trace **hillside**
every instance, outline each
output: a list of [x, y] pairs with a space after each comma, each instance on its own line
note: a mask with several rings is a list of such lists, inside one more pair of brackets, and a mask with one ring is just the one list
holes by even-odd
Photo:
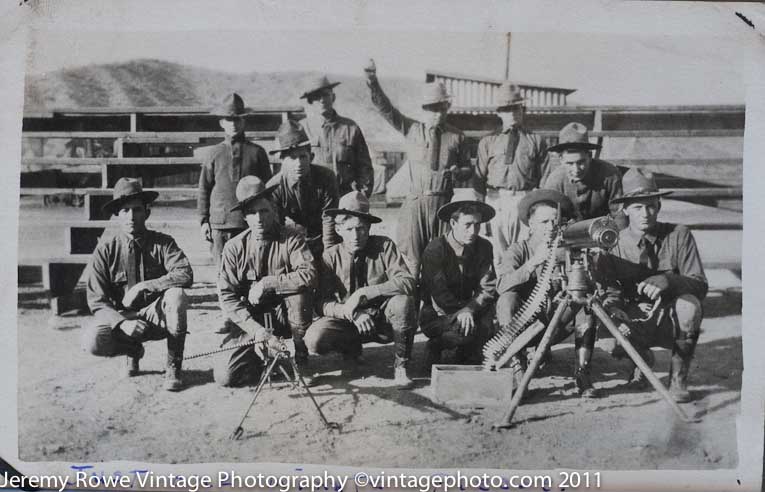
[[[25, 108], [76, 107], [93, 106], [102, 107], [215, 105], [230, 91], [237, 91], [249, 106], [299, 105], [305, 101], [298, 99], [308, 81], [318, 73], [290, 72], [235, 74], [157, 60], [144, 59], [116, 64], [92, 65], [56, 71], [42, 75], [26, 77]], [[370, 141], [398, 142], [402, 139], [376, 112], [371, 103], [363, 76], [355, 77], [329, 75], [332, 79], [340, 81], [341, 85], [336, 88], [337, 100], [336, 107], [340, 113], [357, 121]], [[381, 83], [391, 99], [404, 113], [417, 115], [421, 81], [381, 75]]]

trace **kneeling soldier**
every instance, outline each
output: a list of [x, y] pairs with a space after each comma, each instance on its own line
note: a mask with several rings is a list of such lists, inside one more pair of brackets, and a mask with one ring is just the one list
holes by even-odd
[[258, 177], [248, 176], [241, 179], [235, 191], [240, 204], [234, 208], [242, 210], [249, 228], [228, 241], [224, 247], [218, 279], [219, 300], [223, 311], [233, 322], [221, 348], [255, 341], [259, 344], [241, 347], [219, 355], [214, 366], [214, 381], [223, 386], [239, 386], [258, 381], [264, 364], [260, 341], [274, 347], [278, 337], [292, 337], [295, 349], [294, 358], [300, 368], [305, 368], [309, 354], [302, 339], [312, 319], [311, 289], [316, 287], [317, 276], [313, 257], [302, 234], [290, 231], [280, 225], [276, 207], [269, 199], [275, 186], [266, 187]]
[[[518, 211], [520, 220], [529, 227], [529, 238], [513, 244], [504, 252], [499, 272], [497, 312], [497, 317], [500, 327], [507, 326], [537, 285], [538, 276], [549, 254], [548, 246], [546, 240], [558, 226], [558, 211], [560, 210], [562, 219], [572, 217], [575, 213], [574, 205], [565, 194], [554, 190], [534, 190], [525, 195], [519, 204]], [[575, 382], [581, 397], [589, 398], [598, 396], [591, 382], [589, 365], [592, 356], [595, 339], [594, 319], [591, 314], [576, 304], [564, 311], [560, 324], [552, 343], [560, 343], [572, 333], [568, 327], [573, 318], [576, 359]], [[526, 356], [522, 351], [514, 359], [515, 379], [519, 382], [526, 364]], [[555, 307], [548, 301], [537, 319], [546, 324], [550, 322]], [[548, 299], [552, 299], [560, 290], [559, 286], [548, 293]], [[531, 341], [529, 346], [535, 345], [543, 338], [541, 333]]]
[[184, 253], [170, 236], [146, 229], [145, 222], [151, 213], [148, 206], [159, 195], [152, 191], [143, 191], [140, 182], [134, 179], [122, 178], [115, 184], [113, 200], [104, 205], [103, 209], [117, 216], [121, 226], [121, 232], [106, 240], [102, 240], [94, 252], [87, 270], [87, 297], [89, 308], [96, 317], [84, 333], [84, 345], [93, 355], [110, 357], [120, 355], [128, 355], [127, 376], [131, 377], [139, 374], [139, 361], [144, 355], [143, 341], [167, 339], [167, 362], [165, 376], [165, 389], [176, 392], [182, 388], [181, 367], [187, 324], [187, 299], [183, 289], [191, 286], [193, 279], [192, 269]]
[[[654, 361], [649, 347], [658, 346], [672, 349], [670, 391], [677, 402], [687, 402], [692, 398], [687, 389], [687, 379], [690, 365], [699, 335], [702, 318], [701, 302], [707, 293], [708, 285], [694, 238], [690, 231], [682, 225], [659, 222], [658, 215], [661, 208], [660, 197], [669, 193], [659, 191], [652, 175], [632, 168], [623, 177], [624, 195], [611, 203], [622, 203], [630, 225], [620, 232], [619, 242], [603, 262], [604, 277], [609, 283], [608, 295], [604, 304], [614, 318], [626, 322], [630, 331], [630, 339], [649, 365]], [[645, 376], [635, 367], [631, 380], [632, 384], [641, 387], [645, 386]], [[647, 320], [646, 312], [657, 299], [661, 299], [660, 309]]]
[[339, 208], [327, 210], [326, 214], [335, 218], [335, 229], [344, 241], [324, 251], [319, 292], [322, 297], [319, 309], [325, 315], [311, 326], [306, 336], [306, 344], [311, 352], [322, 354], [335, 350], [341, 352], [346, 359], [352, 361], [361, 356], [363, 342], [394, 343], [395, 349], [394, 370], [394, 382], [401, 387], [410, 387], [412, 383], [405, 370], [410, 357], [416, 324], [416, 308], [414, 298], [415, 281], [393, 241], [385, 236], [369, 235], [371, 223], [379, 223], [381, 219], [369, 213], [369, 202], [364, 194], [354, 191], [343, 196], [339, 203]]
[[493, 264], [492, 243], [478, 235], [481, 224], [491, 220], [495, 214], [494, 209], [481, 201], [457, 199], [441, 207], [437, 214], [439, 219], [450, 224], [451, 230], [446, 235], [433, 239], [427, 246], [423, 254], [422, 282], [424, 304], [420, 313], [420, 325], [424, 334], [429, 338], [427, 345], [427, 364], [440, 363], [442, 349], [458, 348], [457, 358], [459, 363], [479, 363], [482, 346], [493, 333], [494, 304], [496, 299], [496, 276]]

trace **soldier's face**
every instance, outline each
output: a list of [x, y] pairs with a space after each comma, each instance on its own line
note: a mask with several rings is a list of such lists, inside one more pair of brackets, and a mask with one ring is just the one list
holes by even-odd
[[463, 212], [456, 220], [451, 218], [450, 222], [454, 237], [459, 243], [466, 245], [472, 244], [476, 241], [480, 229], [482, 216], [478, 213], [464, 214]]
[[522, 123], [524, 114], [524, 107], [521, 105], [516, 105], [510, 107], [502, 108], [502, 111], [498, 111], [497, 114], [502, 121], [503, 129], [507, 129], [516, 127]]
[[657, 197], [634, 201], [625, 205], [624, 211], [629, 219], [629, 228], [635, 232], [640, 233], [650, 232], [655, 228], [661, 206], [660, 199]]
[[546, 237], [554, 230], [557, 225], [557, 208], [544, 204], [537, 204], [537, 205], [529, 216], [528, 223], [530, 231], [530, 235], [534, 237]]
[[247, 204], [244, 210], [245, 219], [249, 227], [252, 231], [256, 238], [262, 237], [264, 233], [271, 229], [276, 220], [276, 212], [272, 203], [263, 197]]
[[331, 89], [329, 90], [324, 90], [311, 97], [309, 103], [313, 106], [317, 108], [321, 113], [327, 112], [332, 110], [335, 99], [335, 94]]
[[131, 235], [139, 234], [145, 230], [145, 223], [149, 215], [149, 210], [145, 203], [140, 198], [136, 198], [124, 203], [118, 211], [117, 215], [122, 229], [126, 234]]
[[425, 106], [424, 105], [422, 114], [423, 122], [426, 126], [431, 127], [437, 126], [445, 122], [449, 107], [445, 102], [441, 104], [437, 104]]
[[219, 120], [219, 124], [222, 129], [226, 135], [230, 136], [234, 135], [243, 131], [245, 126], [245, 122], [244, 118], [239, 117], [235, 118], [224, 118]]
[[308, 174], [310, 170], [310, 165], [312, 158], [312, 154], [309, 147], [304, 147], [297, 149], [293, 149], [286, 152], [282, 153], [282, 167], [293, 181], [298, 181], [304, 179]]
[[341, 237], [345, 246], [349, 251], [354, 252], [362, 250], [366, 245], [369, 238], [370, 224], [358, 217], [350, 216], [340, 216], [340, 223], [336, 221], [335, 230]]
[[569, 179], [574, 183], [579, 182], [585, 177], [590, 167], [591, 161], [590, 151], [582, 150], [577, 151], [565, 151], [561, 153], [560, 159], [561, 163], [567, 171]]

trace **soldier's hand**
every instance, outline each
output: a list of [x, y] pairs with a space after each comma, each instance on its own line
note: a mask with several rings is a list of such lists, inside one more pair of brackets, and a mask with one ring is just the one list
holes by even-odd
[[253, 305], [260, 304], [263, 299], [268, 293], [263, 284], [262, 280], [261, 280], [251, 285], [248, 295], [248, 302]]
[[365, 313], [361, 313], [354, 317], [353, 321], [358, 330], [361, 335], [371, 334], [375, 328], [374, 323], [372, 318], [369, 314]]
[[364, 70], [368, 78], [371, 78], [376, 75], [376, 65], [373, 59], [370, 58], [369, 63], [364, 68]]
[[213, 242], [212, 235], [212, 231], [211, 226], [209, 222], [204, 222], [206, 223], [202, 223], [200, 228], [203, 239], [208, 242]]
[[149, 324], [145, 320], [139, 319], [131, 319], [129, 320], [125, 320], [118, 324], [118, 328], [122, 330], [125, 334], [134, 339], [141, 340], [144, 333], [149, 328]]
[[632, 320], [622, 309], [616, 307], [612, 307], [608, 309], [608, 310], [611, 317], [616, 321], [628, 323]]
[[661, 296], [663, 292], [669, 288], [669, 281], [665, 275], [654, 275], [639, 283], [637, 287], [637, 293], [644, 295], [652, 300], [656, 300]]
[[352, 294], [348, 298], [343, 304], [344, 308], [345, 314], [346, 319], [350, 320], [354, 320], [354, 313], [359, 306], [366, 300], [365, 290], [366, 289], [362, 288], [357, 290]]
[[543, 264], [547, 259], [549, 255], [549, 252], [544, 243], [541, 243], [537, 248], [533, 255], [527, 262], [530, 267], [534, 269]]
[[475, 323], [474, 318], [472, 312], [464, 308], [457, 312], [456, 319], [460, 326], [463, 331], [464, 336], [470, 336], [473, 332], [475, 328]]
[[147, 290], [144, 282], [139, 282], [129, 289], [125, 294], [122, 300], [122, 305], [126, 308], [131, 308], [140, 295]]

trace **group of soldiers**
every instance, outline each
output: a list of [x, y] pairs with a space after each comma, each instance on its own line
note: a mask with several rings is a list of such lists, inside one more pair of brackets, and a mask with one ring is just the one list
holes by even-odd
[[[524, 126], [525, 104], [518, 87], [503, 83], [495, 111], [503, 126], [479, 141], [476, 166], [472, 165], [464, 135], [445, 121], [452, 100], [442, 83], [426, 83], [420, 121], [402, 114], [383, 92], [373, 61], [364, 69], [372, 102], [382, 116], [405, 137], [410, 189], [397, 217], [396, 240], [369, 232], [381, 219], [369, 211], [374, 175], [364, 135], [356, 123], [334, 111], [336, 83], [321, 76], [300, 96], [322, 116], [321, 128], [288, 120], [280, 126], [272, 154], [279, 154], [281, 169], [273, 176], [266, 150], [244, 137], [246, 106], [237, 94], [229, 95], [215, 111], [226, 138], [205, 155], [200, 176], [198, 206], [202, 236], [208, 241], [218, 269], [217, 290], [223, 317], [217, 331], [223, 336], [214, 364], [214, 380], [225, 387], [257, 383], [270, 349], [278, 350], [281, 338], [292, 338], [295, 362], [310, 385], [314, 381], [311, 358], [338, 351], [348, 371], [363, 363], [362, 348], [366, 342], [393, 343], [393, 382], [402, 389], [413, 386], [407, 371], [417, 329], [427, 337], [426, 364], [440, 363], [444, 351], [454, 349], [457, 363], [481, 363], [481, 346], [510, 321], [533, 290], [549, 252], [548, 238], [562, 223], [609, 215], [620, 224], [619, 242], [598, 264], [606, 305], [612, 317], [630, 328], [629, 338], [650, 366], [653, 362], [651, 346], [672, 349], [670, 390], [677, 401], [688, 401], [687, 376], [699, 334], [707, 283], [693, 236], [685, 226], [658, 222], [662, 195], [652, 175], [631, 168], [622, 178], [616, 167], [591, 155], [600, 146], [590, 143], [586, 126], [573, 122], [561, 129], [557, 145], [550, 147]], [[127, 355], [127, 376], [137, 375], [147, 340], [167, 339], [166, 390], [183, 389], [181, 366], [186, 332], [188, 300], [184, 290], [194, 282], [190, 262], [171, 237], [145, 228], [156, 193], [142, 190], [139, 181], [123, 177], [114, 187], [114, 199], [104, 206], [121, 224], [121, 232], [100, 242], [88, 268], [87, 295], [94, 317], [85, 330], [85, 348], [98, 356]], [[587, 307], [565, 313], [557, 342], [573, 333], [576, 353], [575, 382], [582, 397], [596, 397], [589, 368], [598, 326]], [[646, 388], [645, 377], [636, 367], [629, 376], [630, 384]], [[660, 314], [645, 320], [646, 307], [661, 298]], [[549, 322], [552, 302], [538, 316]], [[561, 165], [551, 170], [550, 155], [555, 153]], [[454, 188], [458, 182], [471, 182], [471, 188]], [[513, 363], [523, 368], [523, 353]], [[616, 345], [613, 356], [625, 355]]]

